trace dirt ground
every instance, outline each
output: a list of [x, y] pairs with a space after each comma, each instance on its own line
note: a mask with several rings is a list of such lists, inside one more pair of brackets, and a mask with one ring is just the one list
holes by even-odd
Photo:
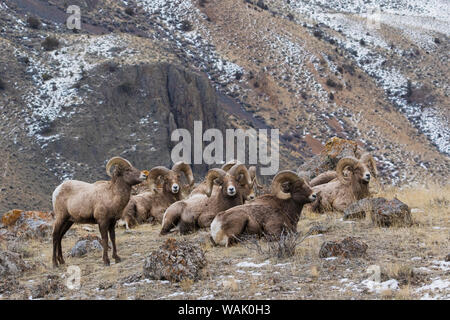
[[[422, 188], [388, 189], [377, 194], [389, 198], [396, 196], [411, 207], [414, 225], [407, 228], [398, 227], [384, 228], [373, 226], [369, 217], [359, 221], [343, 221], [342, 214], [332, 213], [320, 215], [304, 211], [298, 225], [298, 232], [305, 233], [313, 226], [319, 224], [329, 229], [323, 234], [311, 235], [298, 244], [294, 256], [280, 260], [273, 256], [258, 253], [250, 241], [227, 248], [211, 246], [207, 230], [184, 236], [176, 234], [163, 237], [159, 236], [160, 225], [145, 224], [128, 231], [119, 227], [116, 232], [119, 253], [123, 262], [116, 264], [112, 258], [110, 267], [103, 267], [101, 251], [91, 252], [81, 258], [72, 258], [67, 254], [80, 236], [91, 234], [99, 235], [97, 227], [92, 225], [75, 225], [63, 239], [63, 251], [66, 257], [66, 265], [54, 270], [51, 265], [51, 239], [27, 241], [25, 248], [25, 261], [36, 266], [18, 279], [24, 289], [9, 295], [3, 294], [0, 299], [32, 299], [32, 289], [50, 275], [56, 275], [64, 285], [69, 277], [68, 266], [78, 266], [81, 270], [81, 285], [79, 289], [68, 289], [66, 285], [43, 297], [46, 299], [450, 299], [450, 263], [444, 260], [450, 252], [450, 187], [442, 188], [432, 186], [427, 189]], [[202, 280], [195, 282], [189, 280], [177, 283], [144, 279], [140, 278], [146, 256], [161, 245], [169, 237], [184, 239], [199, 244], [206, 252], [207, 263]], [[352, 259], [340, 258], [319, 258], [318, 253], [323, 242], [329, 240], [340, 240], [348, 236], [357, 237], [368, 245], [367, 256]], [[375, 268], [380, 267], [381, 273], [379, 281], [370, 278], [370, 273], [366, 270]], [[266, 241], [260, 240], [262, 248], [266, 248]]]

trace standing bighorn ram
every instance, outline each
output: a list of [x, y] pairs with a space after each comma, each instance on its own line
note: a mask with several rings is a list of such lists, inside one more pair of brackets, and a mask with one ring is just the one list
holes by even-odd
[[[219, 212], [244, 203], [244, 198], [243, 191], [247, 188], [240, 188], [238, 180], [242, 176], [243, 182], [249, 186], [253, 185], [249, 173], [244, 164], [235, 164], [227, 171], [218, 168], [210, 169], [206, 177], [206, 188], [205, 192], [191, 194], [189, 198], [176, 202], [169, 206], [164, 214], [161, 232], [161, 235], [167, 234], [177, 226], [181, 234], [185, 234], [195, 229], [208, 227], [216, 214]], [[214, 187], [215, 182], [218, 186]]]
[[[55, 267], [59, 264], [65, 264], [62, 253], [61, 241], [64, 235], [74, 223], [83, 223], [98, 224], [102, 239], [103, 253], [103, 260], [105, 265], [109, 265], [110, 261], [108, 257], [108, 231], [113, 247], [113, 253], [112, 255], [116, 262], [120, 262], [120, 258], [117, 254], [115, 239], [115, 226], [116, 222], [121, 216], [123, 210], [129, 200], [132, 186], [142, 182], [147, 178], [148, 172], [139, 170], [133, 167], [130, 162], [120, 157], [114, 157], [108, 161], [106, 168], [106, 173], [111, 177], [111, 181], [99, 181], [95, 183], [90, 183], [74, 180], [68, 180], [59, 185], [54, 191], [52, 196], [53, 210], [56, 218], [53, 230], [53, 264]], [[115, 170], [111, 174], [111, 167], [116, 166]]]
[[[194, 177], [191, 169], [189, 165], [180, 161], [173, 165], [171, 170], [162, 166], [157, 166], [150, 170], [148, 180], [149, 187], [150, 191], [144, 192], [140, 194], [132, 196], [129, 201], [123, 212], [122, 218], [125, 222], [127, 229], [132, 226], [150, 220], [159, 222], [161, 224], [164, 212], [171, 204], [182, 199], [181, 173], [183, 173], [188, 180], [188, 184], [187, 188], [191, 188], [194, 183]], [[162, 189], [156, 188], [156, 181], [162, 181]]]
[[364, 153], [359, 160], [353, 157], [347, 157], [340, 160], [337, 165], [335, 173], [331, 172], [326, 172], [312, 180], [313, 190], [318, 193], [318, 199], [312, 205], [312, 210], [320, 212], [330, 210], [344, 211], [349, 205], [358, 200], [365, 198], [369, 196], [369, 183], [372, 176], [377, 176], [377, 172], [375, 160], [369, 153]]
[[304, 204], [310, 203], [316, 199], [316, 195], [309, 185], [293, 171], [286, 170], [278, 173], [274, 178], [272, 184], [272, 194], [260, 196], [250, 203], [234, 207], [222, 212], [218, 213], [211, 224], [211, 235], [212, 239], [216, 244], [227, 246], [237, 240], [239, 236], [244, 234], [269, 235], [273, 237], [279, 237], [285, 229], [285, 231], [296, 232], [298, 221]]

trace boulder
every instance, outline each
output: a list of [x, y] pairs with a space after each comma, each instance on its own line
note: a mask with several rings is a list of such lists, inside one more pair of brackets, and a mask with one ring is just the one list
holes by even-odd
[[1, 250], [0, 253], [0, 278], [10, 276], [16, 276], [20, 274], [28, 268], [25, 263], [21, 257], [20, 254], [9, 251], [5, 251]]
[[412, 220], [411, 211], [408, 205], [395, 198], [393, 200], [389, 200], [379, 197], [380, 198], [364, 199], [360, 200], [354, 203], [347, 208], [344, 213], [344, 220], [349, 220], [364, 218], [368, 212], [371, 217], [372, 222], [376, 225], [384, 227], [395, 226], [412, 226]]
[[362, 199], [348, 206], [344, 213], [343, 219], [346, 220], [352, 220], [363, 219], [366, 217], [366, 213], [370, 213], [374, 203], [375, 205], [377, 202], [375, 199], [383, 199], [381, 198], [376, 198], [372, 199], [368, 198], [365, 199]]
[[365, 255], [368, 247], [367, 244], [353, 237], [348, 237], [339, 242], [335, 241], [327, 241], [323, 243], [320, 249], [319, 254], [319, 258], [335, 257], [342, 256], [340, 257], [350, 258], [361, 257]]
[[3, 226], [8, 228], [9, 236], [13, 235], [14, 237], [25, 238], [44, 238], [49, 237], [52, 231], [53, 219], [52, 214], [48, 212], [36, 211], [26, 211], [14, 209], [3, 214], [1, 219], [1, 223]]
[[174, 238], [169, 238], [159, 249], [149, 254], [145, 261], [143, 269], [143, 275], [147, 278], [157, 280], [168, 280], [172, 282], [179, 282], [183, 280], [188, 279], [195, 281], [200, 279], [202, 275], [201, 272], [206, 263], [204, 252], [198, 245], [190, 243], [186, 241], [178, 242]]
[[99, 237], [91, 235], [90, 235], [79, 238], [78, 240], [73, 247], [69, 253], [71, 257], [81, 257], [85, 255], [89, 252], [96, 251], [102, 251], [103, 249], [102, 245], [101, 244], [101, 240]]
[[65, 288], [64, 284], [62, 282], [60, 277], [56, 275], [47, 275], [47, 277], [43, 280], [36, 286], [31, 289], [31, 295], [33, 299], [43, 298], [48, 295], [51, 294], [60, 292], [64, 290]]
[[331, 227], [320, 224], [315, 224], [317, 225], [314, 225], [309, 229], [308, 234], [313, 235], [323, 234], [328, 232], [331, 229], [329, 228]]
[[385, 199], [376, 206], [372, 207], [371, 215], [372, 221], [376, 225], [385, 227], [394, 226], [410, 226], [413, 224], [410, 210], [409, 206], [399, 200], [395, 198], [389, 201]]

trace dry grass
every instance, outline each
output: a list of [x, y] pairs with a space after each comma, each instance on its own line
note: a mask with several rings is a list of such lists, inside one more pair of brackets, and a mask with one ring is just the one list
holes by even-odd
[[[388, 189], [377, 195], [391, 198], [395, 196], [415, 208], [411, 214], [416, 224], [408, 228], [382, 228], [373, 226], [370, 219], [352, 222], [342, 220], [342, 215], [337, 213], [321, 215], [305, 211], [298, 224], [298, 233], [305, 234], [315, 225], [320, 224], [329, 228], [327, 232], [309, 236], [297, 244], [294, 256], [279, 259], [274, 256], [268, 257], [248, 248], [248, 244], [239, 244], [227, 248], [211, 246], [207, 230], [186, 236], [170, 235], [178, 239], [185, 239], [199, 244], [206, 252], [207, 263], [203, 279], [197, 282], [186, 280], [180, 283], [169, 283], [162, 281], [127, 281], [123, 279], [141, 273], [145, 256], [160, 246], [167, 239], [158, 235], [160, 226], [147, 224], [128, 231], [120, 228], [116, 231], [119, 254], [124, 261], [104, 268], [100, 252], [92, 252], [81, 258], [66, 257], [66, 266], [58, 269], [51, 268], [51, 240], [29, 240], [26, 244], [27, 251], [33, 254], [24, 259], [35, 266], [33, 270], [25, 273], [19, 280], [27, 289], [4, 298], [27, 298], [31, 288], [38, 283], [47, 275], [66, 275], [67, 266], [74, 265], [81, 267], [81, 289], [64, 291], [48, 295], [45, 299], [57, 299], [63, 297], [70, 299], [190, 299], [206, 298], [241, 299], [352, 299], [418, 299], [427, 293], [449, 298], [449, 291], [416, 291], [436, 278], [449, 282], [448, 271], [443, 267], [439, 267], [436, 261], [442, 261], [449, 252], [449, 209], [445, 204], [450, 198], [450, 188], [431, 188], [418, 188]], [[340, 240], [349, 235], [358, 237], [369, 245], [367, 257], [347, 260], [343, 258], [331, 259], [320, 259], [317, 254], [323, 242], [329, 240]], [[398, 288], [381, 290], [377, 292], [368, 290], [361, 282], [369, 277], [365, 270], [371, 265], [380, 265], [382, 282], [393, 278], [398, 281]], [[63, 252], [67, 253], [81, 235], [98, 234], [97, 228], [75, 225], [63, 240]], [[257, 267], [236, 266], [244, 260], [261, 266]]]

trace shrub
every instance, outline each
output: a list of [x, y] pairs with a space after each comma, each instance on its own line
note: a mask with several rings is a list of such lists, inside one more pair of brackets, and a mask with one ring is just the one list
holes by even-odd
[[236, 80], [240, 80], [242, 78], [243, 74], [242, 72], [238, 71], [236, 71], [235, 74], [235, 78]]
[[131, 82], [127, 81], [118, 86], [118, 88], [119, 92], [124, 93], [130, 95], [132, 94], [134, 90], [134, 86]]
[[135, 13], [133, 8], [129, 7], [128, 7], [125, 9], [125, 13], [130, 16], [133, 16]]
[[321, 39], [323, 35], [323, 32], [321, 30], [317, 29], [316, 28], [313, 32], [314, 37], [315, 37], [319, 39]]
[[42, 47], [47, 51], [51, 51], [57, 49], [59, 45], [59, 41], [57, 38], [50, 36], [48, 36], [42, 43]]
[[295, 20], [294, 19], [294, 17], [292, 13], [288, 13], [287, 18], [291, 21]]
[[0, 80], [0, 90], [5, 90], [6, 88], [6, 84], [1, 78]]
[[330, 87], [334, 87], [333, 88], [337, 86], [337, 83], [333, 80], [329, 78], [328, 78], [326, 82], [326, 85]]
[[41, 25], [41, 24], [40, 20], [37, 17], [31, 16], [27, 19], [28, 26], [33, 29], [39, 29]]
[[285, 230], [283, 230], [280, 236], [276, 236], [263, 233], [265, 240], [265, 245], [260, 242], [256, 237], [252, 236], [244, 236], [236, 240], [249, 249], [254, 250], [258, 253], [268, 258], [275, 257], [278, 259], [283, 259], [291, 257], [295, 255], [296, 247], [310, 235], [311, 235], [311, 231], [309, 231], [303, 235], [299, 233]]
[[338, 90], [342, 90], [343, 87], [342, 84], [336, 82], [330, 78], [328, 78], [326, 82], [326, 84], [328, 87], [337, 88]]
[[268, 10], [268, 6], [265, 4], [263, 0], [258, 0], [257, 4], [255, 4], [259, 7], [264, 10]]
[[361, 44], [359, 45], [365, 46], [366, 44], [365, 40], [364, 39], [360, 39], [359, 43]]
[[204, 7], [207, 2], [206, 0], [199, 0], [198, 2], [200, 7]]
[[185, 32], [188, 32], [193, 30], [192, 24], [191, 22], [187, 20], [183, 20], [181, 23], [180, 29]]
[[43, 81], [47, 81], [53, 78], [52, 77], [52, 76], [47, 73], [43, 73], [45, 74], [42, 74], [42, 77]]

